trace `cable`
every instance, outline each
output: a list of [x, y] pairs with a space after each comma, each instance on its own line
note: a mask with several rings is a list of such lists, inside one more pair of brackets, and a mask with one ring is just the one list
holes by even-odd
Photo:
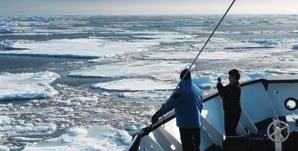
[[209, 36], [207, 40], [204, 44], [203, 46], [195, 58], [192, 63], [189, 67], [188, 69], [190, 70], [191, 69], [193, 65], [196, 61], [200, 55], [201, 53], [205, 48], [214, 34], [215, 32], [218, 28], [222, 22], [229, 11], [235, 2], [237, 0], [233, 0], [233, 1], [228, 8], [225, 13], [220, 20], [212, 32]]
[[[228, 13], [234, 4], [236, 0], [233, 0], [231, 4], [230, 4], [228, 8], [224, 14], [221, 18], [219, 22], [218, 22], [216, 26], [212, 32], [209, 36], [208, 38], [199, 52], [195, 58], [192, 62], [188, 69], [188, 70], [183, 76], [181, 79], [181, 80], [177, 85], [173, 92], [172, 93], [170, 97], [171, 98], [172, 96], [176, 91], [179, 86], [180, 83], [186, 76], [191, 69], [194, 64], [197, 60], [198, 58], [205, 48], [214, 34], [215, 32], [218, 28], [224, 19], [225, 17]], [[169, 100], [168, 98], [167, 100]]]

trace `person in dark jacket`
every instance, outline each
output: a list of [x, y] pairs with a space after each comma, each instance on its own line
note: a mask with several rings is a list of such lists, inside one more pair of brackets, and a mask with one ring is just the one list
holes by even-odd
[[240, 75], [239, 71], [237, 69], [233, 69], [228, 72], [229, 76], [229, 83], [227, 86], [223, 86], [221, 82], [221, 78], [220, 77], [216, 80], [218, 81], [217, 85], [217, 89], [223, 101], [224, 113], [224, 118], [225, 132], [227, 136], [235, 136], [237, 135], [236, 130], [238, 123], [240, 119], [241, 111], [240, 99], [241, 93], [240, 82], [239, 84]]
[[201, 127], [200, 114], [203, 106], [202, 103], [202, 93], [201, 89], [192, 82], [190, 70], [184, 69], [180, 75], [181, 83], [180, 81], [179, 86], [167, 102], [163, 104], [161, 108], [152, 116], [152, 123], [155, 123], [159, 120], [157, 119], [173, 109], [175, 109], [176, 120], [176, 124], [179, 128], [180, 134], [180, 138], [182, 143], [182, 147], [184, 151], [199, 151], [200, 141], [200, 125]]

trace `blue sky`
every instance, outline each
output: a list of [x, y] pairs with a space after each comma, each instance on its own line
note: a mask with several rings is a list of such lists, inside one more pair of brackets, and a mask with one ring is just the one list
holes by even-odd
[[[174, 15], [197, 14], [222, 14], [232, 0], [0, 0], [0, 16], [30, 15]], [[237, 0], [235, 5], [230, 13], [237, 14], [298, 14], [298, 0]]]

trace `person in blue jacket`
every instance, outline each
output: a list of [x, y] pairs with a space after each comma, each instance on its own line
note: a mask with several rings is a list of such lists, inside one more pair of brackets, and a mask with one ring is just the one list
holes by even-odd
[[202, 93], [201, 89], [192, 82], [191, 78], [191, 74], [189, 69], [184, 69], [180, 75], [181, 82], [180, 82], [178, 87], [166, 103], [164, 103], [160, 109], [152, 116], [152, 123], [156, 123], [160, 117], [167, 113], [173, 109], [175, 110], [176, 120], [176, 124], [179, 128], [180, 134], [180, 138], [182, 143], [182, 147], [184, 151], [199, 151], [200, 141], [200, 125], [201, 127], [200, 114], [203, 106], [202, 103]]

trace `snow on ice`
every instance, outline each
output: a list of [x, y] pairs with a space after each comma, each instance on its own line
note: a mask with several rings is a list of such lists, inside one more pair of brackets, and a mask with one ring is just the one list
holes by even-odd
[[19, 73], [15, 74], [5, 73], [0, 74], [0, 100], [15, 100], [34, 99], [50, 97], [54, 96], [57, 92], [51, 85], [51, 83], [55, 80], [60, 77], [58, 74], [51, 72], [45, 71], [47, 72], [29, 73]]

